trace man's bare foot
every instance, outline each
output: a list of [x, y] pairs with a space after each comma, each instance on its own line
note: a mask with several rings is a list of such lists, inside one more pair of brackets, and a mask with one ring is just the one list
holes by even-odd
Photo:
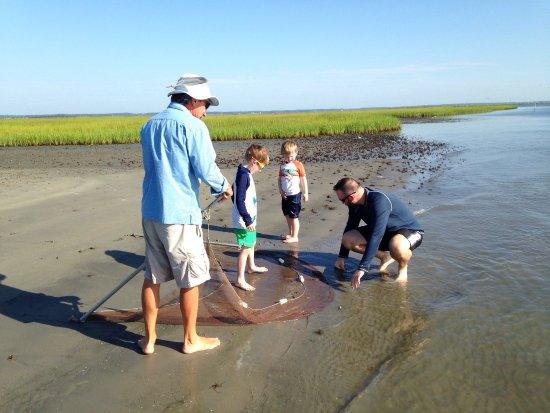
[[217, 338], [201, 337], [197, 336], [197, 338], [192, 342], [185, 340], [182, 349], [183, 353], [188, 354], [206, 350], [212, 349], [220, 345], [220, 340]]
[[388, 255], [387, 259], [381, 260], [379, 271], [383, 273], [387, 272], [387, 268], [388, 268], [390, 264], [392, 264], [395, 260]]
[[290, 237], [283, 240], [283, 243], [295, 243], [299, 241], [300, 240], [296, 237]]
[[156, 339], [151, 340], [147, 340], [147, 339], [148, 338], [144, 337], [138, 340], [138, 345], [140, 348], [143, 354], [148, 355], [153, 354], [154, 352], [154, 346]]
[[290, 234], [285, 234], [287, 235], [281, 235], [281, 239], [284, 240], [285, 240], [292, 237]]
[[404, 270], [399, 271], [398, 275], [395, 281], [398, 282], [402, 283], [406, 283], [407, 281], [408, 276], [407, 275], [407, 271], [406, 269]]
[[255, 289], [255, 287], [254, 287], [247, 282], [245, 281], [237, 281], [236, 285], [240, 288], [247, 291], [254, 291]]
[[266, 267], [262, 267], [254, 266], [249, 268], [248, 273], [263, 273], [268, 272], [268, 268]]

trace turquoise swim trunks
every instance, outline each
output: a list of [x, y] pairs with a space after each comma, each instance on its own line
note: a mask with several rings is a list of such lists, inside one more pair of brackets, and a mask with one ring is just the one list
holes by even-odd
[[243, 247], [250, 248], [254, 246], [256, 242], [256, 231], [249, 231], [243, 228], [239, 229], [234, 228], [233, 230], [235, 234], [237, 243], [239, 247]]

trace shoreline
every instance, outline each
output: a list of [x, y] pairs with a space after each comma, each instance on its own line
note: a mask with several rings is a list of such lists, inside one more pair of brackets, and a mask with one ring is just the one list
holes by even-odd
[[[0, 149], [0, 162], [2, 173], [0, 228], [0, 302], [2, 309], [0, 328], [11, 333], [0, 338], [0, 357], [4, 374], [0, 379], [1, 409], [18, 410], [31, 406], [33, 410], [62, 408], [67, 411], [93, 402], [96, 410], [121, 410], [133, 407], [151, 409], [155, 407], [176, 410], [181, 407], [222, 409], [227, 404], [223, 394], [234, 395], [234, 411], [259, 403], [242, 385], [235, 365], [248, 374], [259, 392], [271, 367], [291, 348], [296, 352], [306, 351], [309, 338], [299, 345], [295, 339], [308, 331], [322, 331], [338, 314], [338, 304], [354, 297], [339, 296], [329, 307], [307, 319], [257, 326], [199, 327], [200, 334], [219, 335], [223, 343], [219, 350], [191, 357], [177, 352], [181, 333], [181, 326], [158, 326], [160, 342], [155, 356], [148, 358], [137, 353], [135, 341], [144, 332], [142, 323], [76, 325], [67, 321], [76, 308], [83, 312], [143, 260], [139, 206], [141, 193], [142, 170], [136, 159], [139, 155], [139, 144], [110, 147], [69, 147]], [[273, 161], [263, 172], [254, 175], [259, 198], [259, 231], [267, 235], [259, 238], [258, 249], [296, 250], [305, 258], [315, 255], [315, 264], [322, 273], [330, 267], [337, 250], [335, 242], [345, 223], [345, 209], [332, 194], [332, 186], [342, 175], [354, 176], [364, 183], [391, 191], [404, 190], [419, 172], [430, 174], [444, 162], [446, 148], [438, 144], [403, 140], [398, 136], [387, 141], [353, 138], [358, 154], [349, 154], [349, 147], [331, 138], [302, 139], [298, 143], [310, 185], [310, 199], [301, 215], [302, 230], [299, 245], [285, 245], [274, 238], [286, 230], [276, 186], [277, 161]], [[214, 142], [222, 172], [232, 181], [237, 161], [251, 141], [237, 142]], [[211, 238], [224, 242], [233, 242], [232, 234], [224, 230], [230, 222], [230, 205], [225, 202], [212, 209]], [[140, 276], [135, 278], [105, 305], [112, 308], [139, 307]], [[278, 153], [282, 140], [262, 140], [272, 154]], [[136, 396], [134, 389], [152, 385], [153, 392]], [[198, 374], [196, 380], [184, 374], [191, 365]], [[211, 389], [212, 384], [224, 382], [221, 395]], [[143, 372], [143, 368], [157, 375], [154, 385]], [[206, 205], [208, 197], [203, 187], [202, 198]], [[175, 388], [170, 375], [178, 377]], [[273, 343], [273, 333], [279, 337], [278, 343]]]

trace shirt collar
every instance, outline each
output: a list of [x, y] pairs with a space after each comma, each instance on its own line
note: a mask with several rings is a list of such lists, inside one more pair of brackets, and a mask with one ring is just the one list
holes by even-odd
[[245, 172], [249, 173], [250, 172], [248, 168], [246, 168], [243, 164], [239, 164], [238, 169], [239, 170], [243, 171], [241, 172]]
[[168, 108], [175, 109], [183, 111], [187, 110], [187, 108], [181, 104], [175, 102], [171, 102], [168, 106]]

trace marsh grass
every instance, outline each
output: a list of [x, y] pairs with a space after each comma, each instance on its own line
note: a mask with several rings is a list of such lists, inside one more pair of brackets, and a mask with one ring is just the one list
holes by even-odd
[[[460, 106], [447, 106], [377, 109], [307, 112], [292, 112], [282, 113], [215, 115], [206, 117], [205, 121], [209, 128], [213, 140], [235, 140], [281, 138], [299, 138], [313, 136], [376, 133], [400, 130], [400, 118], [433, 118], [478, 113], [516, 108], [514, 105], [462, 105]], [[0, 146], [78, 145], [133, 143], [138, 143], [140, 126], [150, 117], [142, 115], [129, 115], [127, 116], [85, 116], [29, 118], [8, 118], [0, 120]]]

